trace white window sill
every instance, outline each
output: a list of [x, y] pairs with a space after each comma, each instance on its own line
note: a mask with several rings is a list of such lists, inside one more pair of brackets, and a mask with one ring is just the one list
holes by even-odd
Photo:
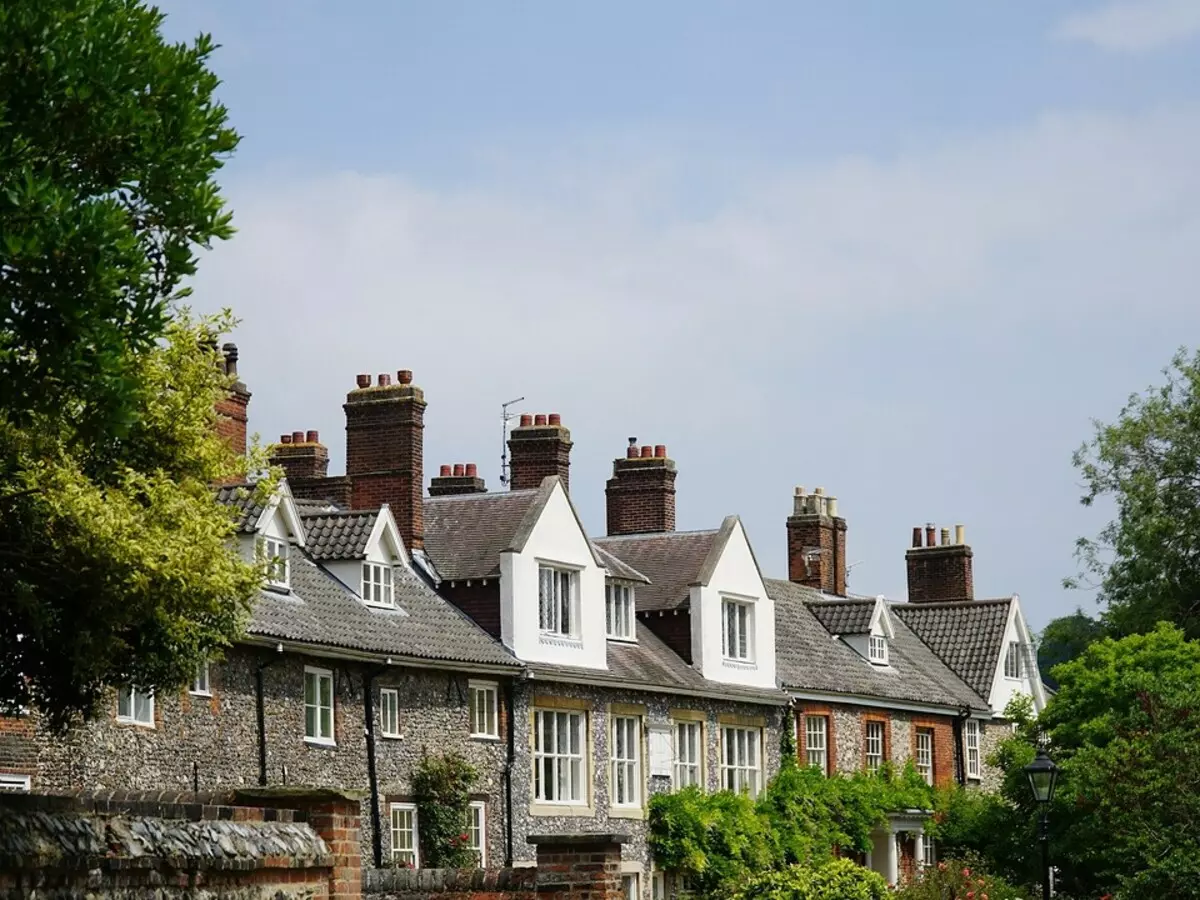
[[544, 632], [539, 634], [539, 642], [545, 645], [574, 649], [583, 649], [583, 643], [581, 639], [571, 636]]
[[385, 733], [381, 732], [380, 735], [381, 738], [389, 740], [403, 740], [403, 734], [399, 733]]
[[981, 782], [982, 778], [981, 774], [969, 774], [966, 776], [968, 781]]
[[156, 725], [152, 722], [145, 722], [126, 717], [118, 717], [116, 721], [118, 724], [137, 727], [149, 730], [154, 730]]
[[757, 671], [757, 663], [751, 660], [737, 659], [725, 657], [722, 660], [722, 665], [731, 669], [746, 671]]
[[644, 820], [646, 817], [646, 811], [644, 807], [640, 806], [612, 806], [609, 810], [609, 814], [610, 818], [618, 818]]
[[497, 734], [472, 733], [469, 737], [473, 740], [496, 742], [500, 741], [500, 736]]
[[189, 695], [196, 697], [210, 698], [213, 696], [211, 691], [205, 691], [189, 690]]
[[595, 817], [595, 807], [575, 802], [534, 801], [530, 804], [529, 811], [531, 816], [550, 817], [562, 816], [571, 817]]
[[306, 736], [303, 741], [307, 745], [325, 748], [336, 748], [336, 741], [331, 738], [317, 738]]
[[1017, 683], [1019, 683], [1023, 680], [1021, 676], [1011, 676], [1005, 675], [1004, 677], [1006, 681]]
[[270, 590], [279, 593], [290, 594], [291, 592], [290, 584], [284, 583], [266, 582], [265, 587]]

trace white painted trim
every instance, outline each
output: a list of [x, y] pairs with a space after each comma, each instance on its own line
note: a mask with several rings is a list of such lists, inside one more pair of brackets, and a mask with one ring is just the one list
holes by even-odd
[[318, 732], [320, 731], [320, 713], [323, 708], [320, 704], [320, 678], [328, 677], [330, 685], [330, 728], [331, 734], [327, 737], [319, 735], [307, 735], [307, 703], [302, 694], [302, 704], [304, 708], [306, 733], [304, 737], [305, 743], [327, 746], [336, 746], [336, 685], [333, 670], [309, 665], [304, 666], [304, 683], [302, 687], [306, 688], [307, 677], [311, 674], [318, 676], [317, 689], [317, 702], [315, 706], [317, 713], [316, 724]]
[[499, 683], [492, 680], [468, 679], [468, 693], [475, 690], [490, 691], [491, 697], [492, 716], [496, 729], [495, 733], [475, 731], [475, 721], [469, 722], [469, 735], [472, 739], [483, 740], [499, 740], [500, 736], [499, 695]]
[[480, 816], [480, 831], [479, 868], [487, 868], [487, 845], [488, 841], [487, 828], [487, 805], [486, 801], [478, 800], [469, 801], [468, 808], [471, 810], [479, 810]]
[[412, 815], [413, 857], [413, 869], [420, 868], [419, 814], [415, 804], [406, 802], [394, 802], [389, 804], [388, 811], [388, 831], [390, 858], [394, 862], [396, 858], [396, 849], [393, 842], [393, 811], [411, 811]]
[[0, 792], [27, 793], [31, 792], [31, 776], [12, 773], [8, 773], [0, 772]]
[[[958, 715], [960, 707], [893, 700], [875, 696], [786, 689], [793, 699], [841, 703], [902, 711], [925, 712], [954, 716]], [[971, 718], [988, 720], [994, 717], [990, 711], [985, 714], [976, 710], [971, 710]]]

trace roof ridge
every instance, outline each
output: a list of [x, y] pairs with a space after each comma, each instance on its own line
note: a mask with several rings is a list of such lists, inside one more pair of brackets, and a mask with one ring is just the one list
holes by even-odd
[[643, 532], [630, 534], [616, 535], [592, 538], [594, 542], [613, 541], [621, 541], [638, 538], [663, 538], [680, 536], [713, 535], [719, 534], [720, 528], [714, 529], [701, 529], [686, 531], [652, 532]]
[[937, 608], [974, 607], [990, 604], [1006, 604], [1012, 602], [1013, 596], [1002, 598], [991, 598], [949, 601], [887, 601], [892, 607], [903, 607], [916, 609], [923, 608]]

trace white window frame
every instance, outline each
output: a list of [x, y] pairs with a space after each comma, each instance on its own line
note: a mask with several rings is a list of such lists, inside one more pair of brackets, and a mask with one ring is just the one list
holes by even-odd
[[261, 544], [266, 564], [266, 576], [268, 584], [275, 587], [290, 589], [290, 544], [284, 539], [276, 537], [266, 536], [261, 539]]
[[[121, 723], [137, 725], [141, 727], [155, 728], [155, 698], [154, 694], [132, 686], [126, 686], [118, 689], [118, 708], [117, 721]], [[142, 703], [142, 710], [144, 717], [139, 715], [139, 699]], [[126, 713], [121, 711], [123, 706], [127, 707]]]
[[467, 832], [469, 836], [470, 846], [477, 854], [477, 867], [482, 869], [487, 867], [487, 805], [485, 801], [478, 800], [469, 802]]
[[875, 664], [886, 665], [888, 662], [888, 646], [886, 636], [871, 634], [868, 638], [868, 658], [871, 663]]
[[[413, 869], [420, 868], [419, 828], [418, 813], [416, 804], [395, 802], [390, 804], [389, 811], [389, 826], [391, 853], [391, 859], [395, 862], [403, 855], [412, 857], [403, 861], [410, 862]], [[411, 828], [397, 827], [397, 813], [408, 813], [410, 817]], [[411, 848], [399, 848], [397, 840], [398, 836], [406, 833], [411, 833]]]
[[864, 757], [867, 771], [872, 773], [878, 771], [885, 760], [886, 749], [885, 728], [885, 722], [874, 720], [868, 720], [865, 725]]
[[673, 787], [677, 789], [694, 785], [704, 789], [704, 770], [705, 748], [703, 723], [695, 720], [680, 720], [672, 720], [673, 780]]
[[209, 660], [206, 659], [198, 665], [190, 688], [189, 693], [194, 696], [211, 697], [211, 676]]
[[762, 728], [754, 727], [723, 725], [721, 750], [722, 788], [737, 792], [747, 791], [752, 799], [756, 798], [762, 788]]
[[924, 728], [917, 728], [915, 739], [915, 766], [928, 785], [932, 786], [934, 782], [934, 733], [932, 729]]
[[640, 875], [636, 872], [620, 872], [622, 900], [641, 900], [640, 883]]
[[721, 624], [722, 644], [722, 653], [725, 659], [742, 663], [753, 662], [755, 657], [754, 636], [755, 612], [753, 602], [725, 596], [722, 600], [722, 620]]
[[666, 887], [666, 873], [660, 870], [656, 870], [651, 872], [651, 900], [666, 900], [667, 896]]
[[12, 773], [0, 773], [0, 793], [29, 793], [31, 790], [31, 776]]
[[927, 833], [923, 834], [922, 853], [920, 864], [922, 868], [933, 868], [936, 864], [936, 849], [935, 840]]
[[[539, 567], [538, 593], [539, 601], [539, 633], [552, 637], [578, 638], [579, 634], [579, 572], [572, 568], [541, 563]], [[565, 585], [567, 597], [562, 596]]]
[[[335, 699], [333, 674], [332, 670], [310, 666], [304, 666], [304, 698], [305, 742], [330, 746], [336, 745]], [[321, 683], [328, 683], [329, 703], [327, 707], [321, 702]], [[322, 712], [328, 709], [328, 734], [324, 733]], [[310, 702], [309, 695], [310, 676], [315, 684], [314, 702]], [[309, 709], [314, 710], [313, 722], [314, 728], [311, 734], [309, 726]]]
[[[468, 680], [468, 713], [470, 721], [470, 737], [476, 739], [499, 740], [499, 722], [498, 707], [499, 685], [493, 681]], [[484, 698], [484, 704], [480, 704], [480, 697]]]
[[1009, 679], [1014, 680], [1019, 680], [1022, 676], [1022, 669], [1021, 646], [1018, 641], [1010, 641], [1007, 646], [1004, 667], [1004, 676]]
[[965, 726], [964, 742], [966, 750], [966, 772], [968, 778], [978, 779], [982, 777], [979, 721], [972, 719], [967, 719]]
[[361, 569], [360, 595], [366, 605], [388, 608], [395, 608], [394, 597], [393, 570], [391, 564], [367, 561], [363, 561]]
[[819, 768], [822, 773], [828, 774], [829, 770], [828, 740], [829, 722], [829, 716], [817, 714], [804, 716], [805, 736], [805, 748], [806, 762], [808, 766]]
[[396, 739], [401, 738], [399, 708], [399, 691], [395, 688], [380, 688], [379, 693], [379, 730], [382, 737]]
[[606, 634], [609, 639], [635, 641], [636, 637], [634, 588], [630, 584], [619, 582], [608, 582], [606, 586]]
[[577, 806], [586, 803], [589, 781], [588, 764], [588, 714], [581, 710], [534, 709], [533, 774], [535, 800], [540, 803]]
[[642, 804], [642, 725], [640, 716], [611, 716], [610, 737], [610, 802], [613, 807], [640, 808]]

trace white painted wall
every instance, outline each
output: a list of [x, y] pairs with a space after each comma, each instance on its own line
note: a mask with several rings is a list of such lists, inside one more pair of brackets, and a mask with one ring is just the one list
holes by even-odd
[[[774, 608], [772, 599], [768, 596], [741, 523], [737, 521], [707, 586], [693, 586], [690, 594], [693, 655], [694, 664], [706, 679], [724, 683], [767, 688], [776, 687]], [[725, 660], [722, 651], [722, 600], [727, 596], [754, 604], [754, 661], [750, 664]]]
[[[558, 483], [550, 496], [522, 552], [505, 552], [501, 558], [501, 641], [521, 660], [539, 662], [606, 670], [605, 571], [595, 563], [588, 540], [580, 526], [562, 486]], [[577, 637], [573, 640], [543, 637], [539, 632], [539, 567], [542, 562], [577, 570], [579, 595]]]
[[[1000, 654], [993, 680], [993, 685], [989, 701], [994, 714], [1001, 715], [1009, 702], [1017, 695], [1022, 694], [1033, 698], [1035, 712], [1039, 712], [1044, 708], [1046, 700], [1036, 659], [1036, 649], [1020, 606], [1019, 598], [1013, 597]], [[1005, 677], [1004, 664], [1009, 643], [1014, 641], [1021, 643], [1026, 651], [1022, 676], [1016, 679]]]

